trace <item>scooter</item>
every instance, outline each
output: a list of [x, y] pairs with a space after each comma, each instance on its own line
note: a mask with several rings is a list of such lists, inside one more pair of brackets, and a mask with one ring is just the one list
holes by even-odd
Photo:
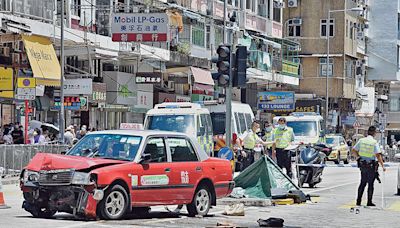
[[[299, 149], [300, 152], [298, 158], [298, 162], [299, 166], [297, 167], [298, 181], [299, 187], [303, 187], [303, 183], [307, 183], [311, 189], [317, 184], [321, 182], [322, 180], [321, 176], [324, 168], [323, 166], [319, 167], [315, 167], [310, 165], [323, 165], [326, 163], [326, 158], [332, 150], [331, 148], [323, 144], [318, 144], [316, 145], [310, 145], [304, 146]], [[305, 166], [309, 165], [311, 166]]]

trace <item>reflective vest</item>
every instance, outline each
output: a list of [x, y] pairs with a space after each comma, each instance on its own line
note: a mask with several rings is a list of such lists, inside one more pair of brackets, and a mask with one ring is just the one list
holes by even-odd
[[244, 139], [244, 148], [247, 149], [254, 149], [255, 145], [256, 147], [257, 137], [258, 137], [257, 134], [252, 131], [250, 133], [249, 131]]
[[289, 146], [290, 142], [292, 141], [293, 129], [289, 127], [287, 127], [283, 130], [276, 128], [274, 130], [274, 137], [276, 145], [276, 148], [283, 149]]
[[374, 159], [375, 157], [375, 147], [377, 143], [378, 142], [374, 139], [370, 137], [364, 137], [366, 138], [361, 138], [359, 141], [359, 156], [363, 158]]
[[[266, 132], [263, 138], [264, 140], [268, 142], [272, 141], [272, 138], [273, 130], [270, 132]], [[272, 147], [272, 145], [268, 145], [267, 147], [268, 149]]]

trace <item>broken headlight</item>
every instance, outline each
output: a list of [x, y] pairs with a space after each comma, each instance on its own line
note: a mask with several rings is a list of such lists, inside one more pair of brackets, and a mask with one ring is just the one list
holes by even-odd
[[75, 172], [72, 179], [72, 184], [79, 185], [89, 185], [91, 183], [90, 179], [90, 175], [89, 173], [79, 172]]
[[39, 173], [34, 171], [26, 170], [24, 171], [23, 180], [25, 182], [29, 181], [34, 182], [38, 182], [39, 178]]

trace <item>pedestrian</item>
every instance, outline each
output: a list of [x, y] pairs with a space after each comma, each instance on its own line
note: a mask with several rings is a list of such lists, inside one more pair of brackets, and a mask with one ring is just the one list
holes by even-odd
[[11, 133], [13, 139], [13, 143], [16, 144], [24, 144], [24, 134], [22, 125], [18, 125]]
[[42, 145], [45, 144], [45, 138], [41, 133], [40, 129], [36, 128], [35, 128], [33, 132], [32, 137], [30, 139], [31, 144], [38, 144]]
[[357, 162], [361, 172], [361, 178], [357, 196], [356, 205], [360, 206], [361, 204], [363, 193], [366, 186], [368, 183], [368, 189], [367, 206], [376, 206], [372, 201], [374, 189], [375, 173], [380, 163], [384, 172], [386, 170], [383, 163], [382, 156], [379, 144], [374, 138], [376, 134], [376, 126], [370, 126], [368, 130], [368, 136], [359, 140], [354, 147], [352, 151], [357, 160]]
[[[264, 124], [264, 129], [263, 140], [269, 142], [267, 141], [272, 141], [273, 128], [272, 124], [270, 124], [267, 120]], [[266, 150], [268, 154], [272, 159], [272, 144], [267, 146], [266, 145], [265, 152]]]
[[71, 126], [67, 127], [67, 128], [64, 135], [64, 143], [68, 145], [68, 146], [72, 146], [73, 144], [73, 139], [75, 138], [72, 132], [73, 130], [73, 126]]
[[81, 131], [80, 129], [76, 134], [76, 138], [79, 139], [83, 138], [86, 134], [87, 132], [87, 127], [86, 125], [82, 125], [81, 127]]
[[274, 142], [272, 149], [273, 153], [273, 157], [276, 158], [278, 166], [282, 169], [284, 168], [286, 169], [286, 173], [291, 179], [292, 177], [291, 158], [291, 153], [290, 151], [285, 149], [294, 141], [294, 133], [292, 128], [287, 126], [286, 124], [286, 120], [284, 117], [280, 117], [278, 121], [278, 126], [274, 130], [272, 135], [272, 139]]
[[257, 134], [261, 132], [260, 125], [256, 120], [252, 124], [252, 128], [244, 133], [241, 138], [243, 142], [243, 149], [241, 155], [242, 159], [242, 163], [241, 172], [253, 163], [255, 159], [254, 154], [255, 156], [255, 152], [254, 150], [257, 144], [263, 144], [265, 147], [273, 143], [271, 142], [266, 142], [261, 139]]
[[11, 135], [11, 130], [9, 128], [5, 128], [3, 134], [3, 138], [2, 138], [4, 142], [4, 144], [13, 144], [13, 139]]

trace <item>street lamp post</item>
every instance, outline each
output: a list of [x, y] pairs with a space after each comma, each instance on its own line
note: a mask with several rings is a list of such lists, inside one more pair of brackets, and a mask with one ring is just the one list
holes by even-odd
[[[326, 67], [326, 89], [325, 116], [325, 131], [329, 130], [328, 129], [328, 125], [329, 107], [329, 68], [330, 62], [329, 64], [330, 58], [330, 29], [331, 21], [330, 23], [331, 17], [331, 13], [342, 12], [349, 12], [347, 11], [356, 12], [360, 12], [364, 10], [365, 9], [361, 8], [356, 7], [358, 8], [354, 8], [339, 10], [330, 10], [329, 8], [328, 15], [328, 20], [326, 26], [326, 30], [327, 48]], [[332, 73], [333, 71], [333, 65], [332, 67]]]

